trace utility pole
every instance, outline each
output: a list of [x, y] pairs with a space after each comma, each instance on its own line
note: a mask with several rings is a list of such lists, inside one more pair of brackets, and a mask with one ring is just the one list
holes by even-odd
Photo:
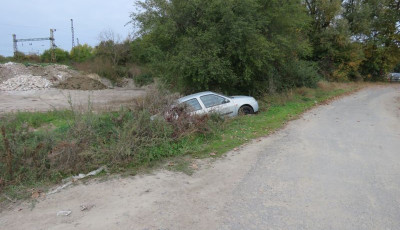
[[69, 19], [71, 20], [71, 25], [72, 39], [72, 47], [73, 49], [75, 45], [74, 42], [75, 38], [74, 40], [74, 30], [73, 23], [73, 19]]
[[77, 45], [80, 46], [79, 39], [80, 38], [76, 38], [77, 42]]

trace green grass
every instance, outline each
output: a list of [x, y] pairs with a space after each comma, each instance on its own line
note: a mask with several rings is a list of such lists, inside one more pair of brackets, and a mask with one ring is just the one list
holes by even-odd
[[14, 121], [17, 126], [22, 126], [20, 125], [26, 124], [34, 128], [38, 128], [46, 124], [47, 125], [51, 124], [55, 126], [60, 128], [65, 126], [68, 122], [73, 120], [74, 116], [73, 112], [69, 110], [63, 110], [59, 111], [56, 110], [43, 113], [38, 112], [34, 113], [30, 112], [20, 112], [15, 115]]
[[[12, 150], [14, 154], [13, 163], [14, 175], [8, 176], [6, 151], [2, 135], [0, 135], [0, 180], [8, 179], [8, 184], [4, 187], [2, 192], [13, 199], [20, 199], [29, 197], [29, 188], [45, 188], [60, 181], [64, 178], [77, 173], [85, 173], [102, 165], [107, 165], [110, 171], [124, 175], [134, 175], [140, 172], [148, 172], [155, 168], [162, 167], [175, 171], [180, 171], [190, 175], [195, 171], [192, 167], [192, 158], [203, 158], [210, 157], [210, 153], [216, 153], [214, 157], [218, 157], [231, 150], [253, 139], [265, 136], [281, 128], [289, 121], [296, 118], [305, 111], [320, 103], [332, 98], [356, 90], [362, 86], [354, 84], [336, 84], [314, 89], [296, 89], [285, 93], [259, 98], [260, 111], [257, 115], [243, 116], [223, 121], [210, 119], [208, 127], [211, 127], [211, 131], [185, 135], [177, 139], [171, 138], [171, 127], [164, 122], [158, 123], [150, 120], [150, 113], [125, 110], [98, 114], [90, 112], [86, 113], [78, 113], [68, 110], [43, 112], [22, 112], [4, 116], [0, 121], [0, 127], [5, 126], [8, 131], [8, 137], [13, 144]], [[73, 146], [62, 151], [73, 150], [69, 153], [72, 158], [79, 157], [75, 163], [70, 165], [75, 169], [64, 168], [66, 162], [56, 165], [52, 165], [49, 156], [59, 146]], [[0, 203], [5, 200], [0, 197]]]
[[209, 153], [216, 153], [216, 156], [220, 156], [225, 153], [253, 139], [265, 136], [284, 126], [287, 122], [296, 118], [304, 112], [318, 104], [336, 96], [338, 96], [356, 89], [355, 86], [347, 89], [335, 89], [327, 91], [319, 89], [307, 89], [310, 95], [303, 96], [293, 93], [284, 103], [279, 100], [286, 96], [281, 95], [269, 101], [261, 101], [261, 110], [257, 115], [245, 116], [240, 117], [227, 121], [222, 128], [212, 135], [206, 138], [202, 137], [197, 137], [192, 140], [194, 150], [192, 155], [201, 158], [210, 156]]

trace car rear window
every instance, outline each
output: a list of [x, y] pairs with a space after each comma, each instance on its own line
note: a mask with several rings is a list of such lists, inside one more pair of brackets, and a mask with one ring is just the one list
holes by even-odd
[[192, 98], [194, 99], [191, 99], [187, 101], [183, 102], [183, 104], [185, 104], [194, 111], [201, 110], [202, 108], [200, 104], [196, 98]]

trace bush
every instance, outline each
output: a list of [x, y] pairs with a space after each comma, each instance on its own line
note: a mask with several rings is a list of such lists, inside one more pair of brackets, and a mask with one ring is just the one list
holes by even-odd
[[395, 72], [400, 73], [400, 63], [394, 68], [393, 72]]
[[34, 54], [25, 55], [25, 54], [21, 52], [17, 52], [14, 56], [15, 57], [9, 58], [10, 61], [21, 62], [30, 62], [37, 63], [41, 62], [40, 57], [38, 55]]
[[153, 75], [150, 73], [143, 73], [138, 75], [133, 78], [134, 80], [135, 85], [140, 87], [143, 86], [148, 85], [154, 82]]
[[[283, 71], [287, 77], [283, 77], [284, 81], [287, 81], [286, 84], [292, 87], [309, 87], [313, 88], [317, 86], [317, 83], [321, 78], [317, 70], [316, 63], [300, 60], [296, 61], [294, 61], [287, 63], [284, 67]], [[292, 83], [294, 85], [289, 85]]]
[[87, 61], [94, 57], [94, 51], [92, 47], [86, 44], [82, 45], [80, 45], [73, 47], [70, 53], [70, 57], [72, 61], [78, 62], [82, 62]]
[[102, 77], [106, 78], [110, 80], [114, 83], [118, 82], [121, 77], [125, 77], [129, 75], [125, 67], [118, 66], [114, 66], [110, 60], [106, 58], [99, 57], [95, 57], [93, 60], [89, 60], [81, 63], [74, 63], [74, 67], [79, 70], [90, 73], [95, 73]]
[[8, 58], [4, 57], [5, 56], [0, 55], [0, 63], [3, 63], [8, 62]]
[[[59, 48], [55, 48], [54, 50], [55, 54], [55, 58], [57, 63], [64, 63], [70, 60], [70, 57], [68, 52]], [[40, 57], [41, 61], [44, 62], [51, 62], [51, 49], [47, 49], [49, 50], [45, 50], [43, 54]]]

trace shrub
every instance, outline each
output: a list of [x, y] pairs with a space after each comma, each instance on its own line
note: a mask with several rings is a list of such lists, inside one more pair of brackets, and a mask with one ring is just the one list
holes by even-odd
[[[66, 62], [70, 60], [69, 53], [66, 51], [59, 48], [55, 48], [54, 50], [55, 54], [55, 58], [57, 63], [62, 63]], [[45, 50], [44, 52], [40, 57], [41, 61], [44, 62], [51, 62], [51, 49], [47, 49], [49, 50]]]
[[143, 86], [148, 85], [154, 82], [153, 75], [150, 73], [143, 73], [138, 75], [133, 78], [134, 80], [135, 85], [140, 87]]
[[30, 62], [37, 63], [41, 62], [40, 58], [39, 56], [35, 54], [31, 54], [27, 55], [21, 52], [17, 52], [12, 58], [7, 58], [11, 61], [22, 62]]
[[97, 57], [96, 56], [93, 60], [89, 60], [81, 63], [74, 63], [74, 67], [79, 70], [86, 72], [93, 73], [95, 73], [102, 77], [106, 78], [110, 80], [114, 83], [118, 81], [118, 79], [123, 76], [118, 75], [124, 72], [117, 69], [120, 67], [114, 67], [111, 61], [105, 58]]
[[8, 61], [9, 60], [5, 57], [1, 55], [0, 56], [0, 63], [3, 63]]
[[398, 64], [397, 64], [393, 71], [399, 73], [400, 71], [400, 63]]
[[72, 61], [79, 62], [83, 62], [89, 60], [94, 57], [93, 48], [90, 46], [86, 44], [82, 45], [79, 45], [72, 48], [70, 53], [70, 57]]
[[301, 60], [296, 60], [298, 61], [292, 61], [283, 66], [284, 67], [283, 71], [286, 77], [282, 78], [286, 81], [286, 85], [290, 86], [290, 83], [292, 83], [291, 87], [312, 87], [312, 88], [316, 87], [317, 82], [322, 78], [319, 74], [315, 63]]

